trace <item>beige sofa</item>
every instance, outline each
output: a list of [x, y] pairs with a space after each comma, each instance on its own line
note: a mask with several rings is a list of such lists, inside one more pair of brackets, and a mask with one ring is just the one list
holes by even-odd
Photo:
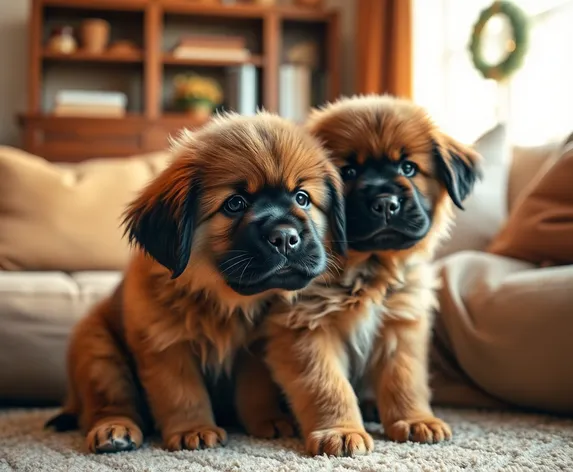
[[[65, 351], [71, 327], [94, 303], [112, 290], [121, 277], [121, 269], [130, 254], [118, 228], [123, 206], [140, 186], [163, 168], [169, 158], [166, 154], [86, 163], [78, 165], [54, 165], [9, 148], [0, 148], [0, 176], [11, 185], [0, 190], [0, 297], [0, 401], [33, 403], [60, 402], [65, 391]], [[486, 159], [485, 179], [462, 213], [450, 240], [440, 251], [436, 263], [445, 283], [440, 295], [444, 307], [438, 316], [432, 357], [433, 383], [436, 402], [463, 405], [496, 405], [503, 401], [518, 405], [561, 411], [573, 411], [573, 375], [564, 376], [569, 364], [563, 360], [573, 352], [567, 344], [568, 333], [562, 330], [558, 339], [547, 337], [539, 347], [539, 333], [526, 328], [527, 340], [519, 337], [525, 333], [519, 323], [529, 323], [535, 330], [542, 329], [547, 318], [559, 323], [566, 312], [573, 316], [573, 266], [541, 269], [526, 263], [481, 253], [498, 231], [520, 192], [534, 176], [556, 146], [531, 149], [514, 149], [510, 157], [503, 127], [497, 127], [475, 143]], [[560, 365], [554, 369], [547, 369], [547, 363]]]

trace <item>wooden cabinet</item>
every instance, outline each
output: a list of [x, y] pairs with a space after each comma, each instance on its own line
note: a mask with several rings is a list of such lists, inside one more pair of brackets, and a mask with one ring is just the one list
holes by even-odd
[[[334, 99], [340, 93], [339, 66], [340, 44], [338, 13], [333, 10], [306, 9], [289, 5], [268, 7], [242, 3], [229, 5], [196, 0], [33, 0], [29, 24], [29, 57], [28, 110], [19, 117], [24, 149], [54, 161], [74, 161], [92, 157], [117, 157], [162, 149], [166, 146], [169, 136], [183, 127], [193, 128], [202, 125], [185, 114], [176, 112], [169, 107], [169, 85], [174, 75], [185, 70], [219, 74], [238, 62], [215, 59], [192, 60], [174, 57], [170, 52], [169, 41], [177, 31], [199, 32], [222, 31], [247, 35], [252, 53], [248, 61], [259, 70], [260, 94], [259, 107], [277, 113], [279, 104], [279, 68], [284, 58], [284, 44], [299, 33], [316, 41], [320, 57], [320, 67], [327, 80], [324, 99]], [[110, 22], [113, 39], [128, 39], [137, 46], [136, 50], [123, 53], [88, 53], [81, 50], [68, 54], [49, 52], [45, 45], [51, 28], [64, 24], [76, 25], [85, 18], [103, 18]], [[121, 88], [129, 97], [128, 115], [120, 118], [82, 118], [54, 116], [51, 112], [54, 92], [59, 88], [87, 88], [94, 84], [102, 88]]]

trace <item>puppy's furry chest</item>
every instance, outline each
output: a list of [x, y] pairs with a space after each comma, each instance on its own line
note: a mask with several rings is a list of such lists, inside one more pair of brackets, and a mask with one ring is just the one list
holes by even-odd
[[380, 289], [375, 297], [361, 289], [356, 290], [340, 284], [316, 285], [305, 291], [292, 307], [285, 323], [292, 328], [299, 328], [303, 327], [311, 330], [322, 329], [337, 336], [344, 347], [345, 357], [344, 362], [349, 377], [359, 377], [364, 373], [371, 361], [379, 340], [386, 312], [384, 301], [385, 291]]
[[238, 350], [248, 344], [251, 335], [254, 330], [254, 326], [235, 319], [214, 320], [207, 317], [197, 317], [194, 321], [195, 326], [191, 331], [191, 338], [189, 341], [201, 364], [203, 371], [210, 371], [216, 375], [222, 371], [230, 372], [232, 368], [234, 359]]
[[[340, 279], [326, 284], [314, 284], [306, 290], [291, 308], [287, 324], [292, 328], [323, 329], [330, 333], [334, 333], [344, 348], [344, 364], [348, 377], [355, 382], [363, 377], [371, 365], [392, 347], [385, 346], [384, 329], [386, 324], [395, 320], [411, 320], [421, 315], [411, 304], [413, 298], [409, 292], [415, 288], [411, 283], [405, 283], [408, 273], [388, 269], [377, 262], [367, 263], [352, 270], [346, 270]], [[424, 305], [423, 296], [419, 301]]]
[[377, 353], [375, 348], [379, 347], [381, 330], [384, 318], [384, 314], [385, 310], [383, 305], [370, 304], [370, 306], [364, 307], [352, 329], [347, 334], [345, 341], [348, 376], [353, 382], [362, 377], [370, 365], [375, 359]]
[[159, 300], [165, 313], [157, 322], [155, 342], [159, 347], [163, 347], [180, 342], [189, 342], [192, 351], [204, 372], [209, 371], [217, 375], [223, 370], [230, 372], [237, 350], [247, 345], [256, 334], [260, 313], [264, 308], [265, 304], [258, 304], [249, 311], [239, 308], [231, 309], [224, 309], [214, 298], [202, 293], [190, 293], [183, 291], [172, 291], [170, 296]]

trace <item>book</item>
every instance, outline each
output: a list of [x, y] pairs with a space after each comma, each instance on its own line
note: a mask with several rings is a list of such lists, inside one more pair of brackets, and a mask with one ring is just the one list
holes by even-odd
[[124, 117], [126, 113], [125, 107], [91, 105], [56, 105], [53, 110], [53, 114], [56, 116], [66, 116], [89, 117]]
[[187, 59], [218, 60], [244, 62], [250, 58], [250, 52], [245, 49], [216, 49], [204, 47], [179, 47], [172, 51], [173, 57]]
[[62, 90], [56, 93], [55, 101], [56, 105], [103, 105], [120, 107], [125, 108], [127, 105], [127, 94], [119, 92], [99, 91], [75, 90]]
[[246, 39], [241, 36], [211, 35], [202, 35], [197, 34], [193, 35], [188, 35], [181, 37], [175, 47], [179, 47], [183, 46], [190, 47], [204, 47], [226, 49], [246, 49]]
[[280, 65], [279, 76], [279, 114], [283, 117], [290, 119], [296, 122], [301, 122], [305, 121], [312, 106], [312, 71], [310, 67], [304, 65], [286, 64]]
[[236, 112], [242, 115], [250, 116], [256, 114], [258, 106], [258, 77], [256, 67], [250, 64], [241, 65], [227, 68], [226, 104], [228, 109]]

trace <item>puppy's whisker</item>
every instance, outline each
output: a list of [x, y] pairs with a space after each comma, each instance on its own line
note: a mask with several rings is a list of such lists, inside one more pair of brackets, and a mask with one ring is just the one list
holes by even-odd
[[320, 277], [324, 282], [324, 285], [329, 288], [330, 288], [330, 284], [325, 275], [323, 274], [321, 274]]
[[232, 262], [232, 261], [242, 257], [248, 252], [244, 251], [244, 254], [241, 254], [237, 256], [234, 256], [234, 257], [227, 260], [223, 263], [220, 265], [224, 266], [224, 265], [229, 263]]
[[310, 268], [306, 262], [302, 261], [301, 260], [301, 264], [302, 264], [304, 269], [305, 269], [310, 276], [311, 272]]
[[228, 267], [221, 272], [221, 274], [227, 274], [231, 273], [228, 271], [232, 268], [245, 262], [249, 259], [245, 258], [233, 264], [229, 267]]
[[343, 268], [335, 261], [331, 259], [327, 260], [327, 268], [330, 269], [334, 269], [339, 273], [343, 271]]
[[245, 266], [240, 276], [239, 280], [239, 284], [241, 283], [242, 279], [243, 276], [246, 270], [250, 264], [253, 260], [255, 258], [251, 257]]

